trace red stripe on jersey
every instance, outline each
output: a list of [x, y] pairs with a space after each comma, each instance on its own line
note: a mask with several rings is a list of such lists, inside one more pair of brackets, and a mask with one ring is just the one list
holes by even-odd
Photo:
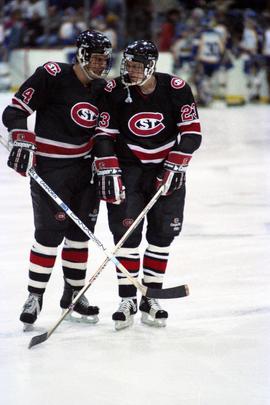
[[168, 148], [162, 151], [156, 152], [150, 153], [152, 152], [146, 153], [141, 151], [133, 150], [131, 149], [134, 155], [141, 160], [147, 160], [151, 161], [155, 159], [164, 159], [167, 157], [168, 153], [168, 151], [172, 148]]
[[39, 141], [37, 141], [37, 152], [45, 153], [49, 155], [50, 154], [56, 154], [66, 156], [73, 155], [77, 155], [91, 151], [91, 150], [93, 146], [93, 141], [91, 138], [87, 143], [86, 145], [82, 146], [78, 145], [78, 147], [68, 148], [67, 148], [63, 146], [58, 146], [51, 144], [46, 144]]
[[138, 259], [129, 259], [131, 260], [124, 258], [120, 258], [118, 257], [119, 262], [129, 271], [139, 271], [140, 267], [140, 260]]
[[96, 129], [96, 135], [95, 133], [94, 137], [106, 136], [113, 140], [117, 139], [116, 138], [116, 133], [112, 133], [104, 131], [100, 128], [100, 127]]
[[36, 265], [42, 266], [43, 267], [47, 267], [49, 268], [53, 267], [56, 259], [56, 256], [43, 256], [39, 255], [32, 251], [30, 253], [30, 262]]
[[155, 270], [162, 272], [165, 272], [167, 264], [167, 260], [159, 260], [145, 256], [144, 255], [143, 263], [143, 267], [148, 269]]
[[189, 123], [185, 124], [182, 124], [180, 128], [180, 133], [187, 132], [201, 132], [201, 128], [200, 123]]
[[86, 263], [88, 258], [88, 250], [67, 250], [64, 248], [62, 252], [62, 259], [65, 260], [77, 263]]
[[22, 103], [19, 103], [21, 102], [13, 98], [12, 99], [12, 106], [16, 107], [23, 110], [24, 111], [29, 115], [30, 115], [29, 111], [26, 109]]
[[175, 152], [171, 151], [168, 156], [167, 160], [172, 163], [175, 164], [188, 164], [192, 157], [191, 155], [187, 155], [183, 153]]

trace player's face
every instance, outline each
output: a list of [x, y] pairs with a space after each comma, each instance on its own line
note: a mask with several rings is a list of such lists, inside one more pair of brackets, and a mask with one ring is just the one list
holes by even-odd
[[86, 68], [90, 71], [92, 71], [95, 75], [100, 76], [101, 76], [103, 72], [107, 67], [108, 61], [108, 57], [107, 55], [99, 54], [92, 54], [89, 62], [86, 66]]
[[127, 61], [126, 64], [126, 69], [130, 78], [131, 82], [139, 82], [143, 80], [144, 76], [144, 67], [143, 63], [132, 61]]

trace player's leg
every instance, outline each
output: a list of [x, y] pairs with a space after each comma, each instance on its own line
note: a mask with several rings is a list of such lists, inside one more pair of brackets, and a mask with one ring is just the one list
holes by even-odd
[[[125, 202], [119, 205], [108, 204], [108, 220], [110, 229], [114, 237], [115, 244], [117, 244], [128, 228], [138, 216], [144, 207], [144, 198], [140, 189], [139, 180], [141, 171], [136, 168], [129, 170], [123, 170], [123, 179], [126, 190], [126, 198]], [[118, 268], [116, 269], [118, 282], [118, 292], [121, 299], [118, 309], [113, 313], [112, 318], [115, 322], [116, 331], [132, 325], [134, 316], [137, 311], [137, 289]], [[133, 278], [137, 278], [139, 274], [140, 264], [140, 258], [138, 249], [142, 236], [143, 221], [137, 227], [116, 254], [117, 259], [122, 263], [129, 272]]]
[[[25, 330], [30, 330], [42, 308], [44, 294], [54, 266], [57, 254], [57, 248], [63, 240], [66, 228], [68, 227], [68, 217], [48, 195], [35, 181], [31, 179], [31, 195], [33, 208], [35, 231], [35, 239], [30, 253], [29, 274], [28, 286], [29, 296], [24, 305], [20, 317], [25, 326]], [[57, 164], [48, 162], [48, 159], [40, 159], [37, 167], [38, 173], [51, 188], [68, 204], [70, 203], [70, 192], [68, 186], [69, 167], [57, 167]]]
[[[121, 299], [118, 309], [113, 313], [112, 318], [115, 322], [115, 326], [116, 330], [122, 329], [132, 325], [133, 323], [133, 318], [137, 311], [137, 289], [117, 268], [118, 290], [119, 296]], [[117, 258], [122, 265], [127, 269], [132, 277], [137, 278], [139, 274], [140, 264], [140, 259], [139, 252], [137, 247], [122, 247], [117, 253]]]
[[[60, 301], [60, 305], [63, 310], [67, 309], [80, 290], [85, 286], [88, 256], [88, 238], [73, 221], [69, 220], [69, 226], [65, 234], [65, 239], [62, 251], [62, 263], [64, 279], [64, 291]], [[76, 172], [75, 181], [73, 185], [73, 194], [71, 202], [71, 209], [93, 233], [96, 224], [99, 208], [99, 201], [96, 196], [96, 190], [95, 185], [90, 184], [90, 170], [88, 162], [81, 162], [80, 166]], [[98, 322], [99, 307], [90, 305], [85, 295], [83, 295], [76, 304], [73, 312], [66, 317], [66, 320], [79, 322], [94, 323]]]
[[[161, 197], [149, 213], [148, 220], [147, 232], [146, 236], [148, 243], [143, 259], [143, 284], [152, 288], [162, 288], [163, 281], [167, 266], [169, 257], [170, 246], [174, 238], [180, 233], [182, 226], [185, 195], [185, 188], [183, 187], [168, 196]], [[167, 311], [163, 310], [158, 301], [159, 300], [142, 297], [139, 308], [142, 313], [142, 322], [152, 326], [165, 326], [168, 315]]]
[[31, 181], [31, 192], [33, 208], [35, 229], [34, 242], [30, 252], [28, 287], [29, 295], [24, 305], [19, 319], [24, 323], [24, 330], [32, 330], [31, 325], [33, 325], [42, 308], [43, 302], [43, 297], [54, 266], [57, 254], [57, 247], [63, 241], [64, 231], [63, 217], [59, 222], [58, 217], [59, 209], [39, 186], [36, 182]]

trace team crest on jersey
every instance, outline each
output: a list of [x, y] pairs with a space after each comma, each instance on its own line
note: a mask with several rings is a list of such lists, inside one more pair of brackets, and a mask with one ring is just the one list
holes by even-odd
[[171, 86], [175, 89], [180, 89], [184, 87], [186, 83], [185, 82], [185, 81], [177, 77], [173, 77], [171, 80]]
[[45, 64], [44, 67], [49, 74], [53, 76], [55, 76], [59, 73], [61, 72], [61, 68], [60, 67], [57, 63], [53, 62], [49, 62]]
[[130, 131], [137, 136], [143, 136], [148, 137], [156, 135], [164, 129], [165, 127], [162, 121], [164, 118], [163, 114], [156, 112], [142, 112], [136, 114], [130, 118], [128, 122], [128, 126]]
[[64, 212], [60, 211], [61, 212], [57, 212], [55, 215], [55, 218], [56, 220], [61, 222], [66, 220], [66, 214]]
[[115, 80], [110, 80], [109, 82], [108, 80], [106, 87], [103, 89], [108, 92], [112, 92], [112, 91], [116, 86], [116, 84]]
[[122, 223], [123, 223], [123, 226], [127, 228], [128, 228], [133, 224], [134, 220], [133, 218], [125, 218]]
[[76, 122], [79, 125], [85, 128], [91, 128], [95, 127], [97, 123], [98, 113], [98, 109], [93, 105], [87, 102], [79, 102], [72, 107], [71, 112], [71, 116], [72, 120]]

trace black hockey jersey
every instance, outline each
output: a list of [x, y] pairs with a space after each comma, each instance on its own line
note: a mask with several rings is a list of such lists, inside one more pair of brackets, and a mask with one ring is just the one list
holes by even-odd
[[120, 78], [108, 82], [104, 90], [101, 105], [99, 106], [100, 114], [99, 122], [94, 139], [98, 156], [104, 156], [113, 153], [108, 145], [110, 140], [115, 142], [113, 148], [121, 162], [134, 161], [152, 165], [161, 163], [171, 150], [181, 152], [186, 155], [191, 154], [201, 145], [201, 129], [195, 102], [189, 85], [179, 78], [163, 73], [155, 73], [157, 84], [155, 89], [150, 95], [144, 95], [138, 86], [129, 86], [132, 103], [127, 102], [128, 91], [121, 82]]
[[[52, 158], [75, 158], [83, 156], [87, 154], [91, 151], [93, 144], [92, 136], [94, 133], [98, 118], [97, 100], [106, 81], [102, 80], [93, 80], [90, 87], [85, 87], [79, 80], [73, 70], [73, 66], [69, 64], [52, 62], [48, 62], [41, 67], [37, 68], [36, 72], [28, 79], [26, 80], [12, 99], [12, 104], [7, 107], [3, 115], [3, 122], [7, 125], [9, 130], [16, 129], [27, 129], [26, 118], [36, 110], [36, 117], [35, 128], [37, 147], [37, 155]], [[7, 118], [12, 108], [12, 120]]]

